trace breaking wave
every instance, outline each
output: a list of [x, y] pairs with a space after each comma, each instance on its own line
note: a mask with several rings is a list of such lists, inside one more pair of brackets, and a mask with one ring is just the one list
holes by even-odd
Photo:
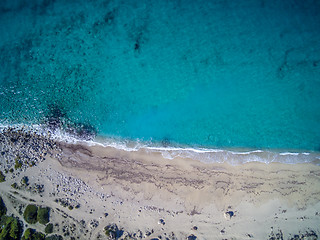
[[98, 145], [106, 147], [110, 147], [126, 151], [144, 151], [151, 154], [154, 153], [161, 153], [164, 158], [175, 160], [175, 158], [193, 159], [208, 163], [228, 163], [233, 165], [237, 165], [252, 162], [272, 163], [275, 162], [291, 164], [304, 163], [313, 163], [319, 165], [320, 163], [320, 153], [316, 152], [279, 150], [270, 150], [254, 149], [250, 150], [246, 149], [225, 149], [195, 148], [184, 146], [183, 147], [179, 146], [169, 145], [163, 146], [161, 143], [145, 142], [137, 140], [133, 141], [117, 138], [110, 138], [98, 136], [91, 140], [84, 140], [61, 129], [51, 130], [41, 125], [26, 126], [21, 124], [12, 126], [4, 125], [0, 125], [0, 131], [6, 128], [11, 127], [17, 129], [28, 131], [33, 131], [39, 134], [48, 136], [48, 137], [57, 141], [78, 144], [86, 144], [90, 146]]

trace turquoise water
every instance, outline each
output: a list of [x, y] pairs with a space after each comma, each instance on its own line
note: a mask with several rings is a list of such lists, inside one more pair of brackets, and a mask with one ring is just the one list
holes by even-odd
[[57, 114], [65, 126], [86, 125], [97, 131], [98, 135], [123, 139], [140, 140], [148, 142], [195, 147], [220, 148], [276, 149], [287, 149], [303, 151], [320, 151], [320, 1], [265, 1], [261, 0], [229, 1], [225, 0], [153, 1], [135, 0], [127, 1], [43, 0], [25, 1], [1, 0], [0, 5], [0, 118], [2, 124], [26, 123], [30, 124], [47, 122], [51, 115]]

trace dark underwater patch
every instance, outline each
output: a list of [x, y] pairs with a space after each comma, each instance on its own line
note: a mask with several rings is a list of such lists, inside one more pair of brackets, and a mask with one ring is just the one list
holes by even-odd
[[76, 122], [73, 121], [68, 117], [65, 109], [57, 104], [49, 104], [48, 107], [48, 112], [46, 116], [44, 121], [47, 126], [53, 131], [55, 131], [58, 129], [63, 129], [69, 134], [77, 138], [83, 139], [86, 140], [90, 140], [94, 138], [97, 134], [97, 129], [92, 125], [88, 123]]
[[66, 113], [64, 109], [58, 105], [54, 104], [49, 104], [48, 109], [48, 113], [45, 120], [49, 128], [53, 130], [57, 129], [62, 127], [64, 118], [66, 117]]

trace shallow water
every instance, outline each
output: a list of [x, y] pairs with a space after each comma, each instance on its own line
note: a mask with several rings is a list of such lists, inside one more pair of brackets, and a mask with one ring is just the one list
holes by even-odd
[[[177, 146], [212, 149], [238, 148], [282, 150], [307, 151], [318, 151], [320, 147], [320, 31], [320, 1], [207, 1], [203, 0], [191, 1], [64, 1], [11, 1], [7, 0], [0, 2], [0, 117], [3, 124], [25, 123], [29, 124], [42, 123], [53, 117], [66, 127], [85, 124], [97, 130], [100, 136], [111, 137], [119, 142], [128, 139], [141, 141], [152, 146]], [[296, 162], [305, 160], [300, 154]]]

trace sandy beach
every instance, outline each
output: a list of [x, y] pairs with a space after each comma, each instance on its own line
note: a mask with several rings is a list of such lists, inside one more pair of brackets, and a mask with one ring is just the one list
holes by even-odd
[[[8, 209], [8, 214], [13, 214], [23, 219], [22, 214], [23, 208], [30, 203], [51, 207], [50, 218], [55, 227], [53, 232], [70, 239], [113, 239], [105, 235], [105, 227], [114, 224], [121, 233], [120, 239], [317, 239], [320, 233], [319, 223], [320, 219], [320, 166], [312, 164], [287, 164], [273, 163], [267, 164], [255, 162], [235, 166], [225, 163], [204, 163], [191, 159], [176, 158], [171, 160], [163, 158], [160, 153], [150, 153], [143, 149], [135, 152], [130, 152], [109, 147], [97, 146], [89, 146], [85, 144], [70, 144], [58, 142], [54, 154], [47, 156], [35, 166], [11, 173], [7, 173], [5, 182], [0, 183], [1, 195]], [[42, 185], [43, 191], [37, 192], [20, 184], [22, 176], [28, 176], [30, 186]], [[42, 231], [44, 227], [37, 223], [33, 228]], [[10, 185], [18, 183], [16, 190]]]

